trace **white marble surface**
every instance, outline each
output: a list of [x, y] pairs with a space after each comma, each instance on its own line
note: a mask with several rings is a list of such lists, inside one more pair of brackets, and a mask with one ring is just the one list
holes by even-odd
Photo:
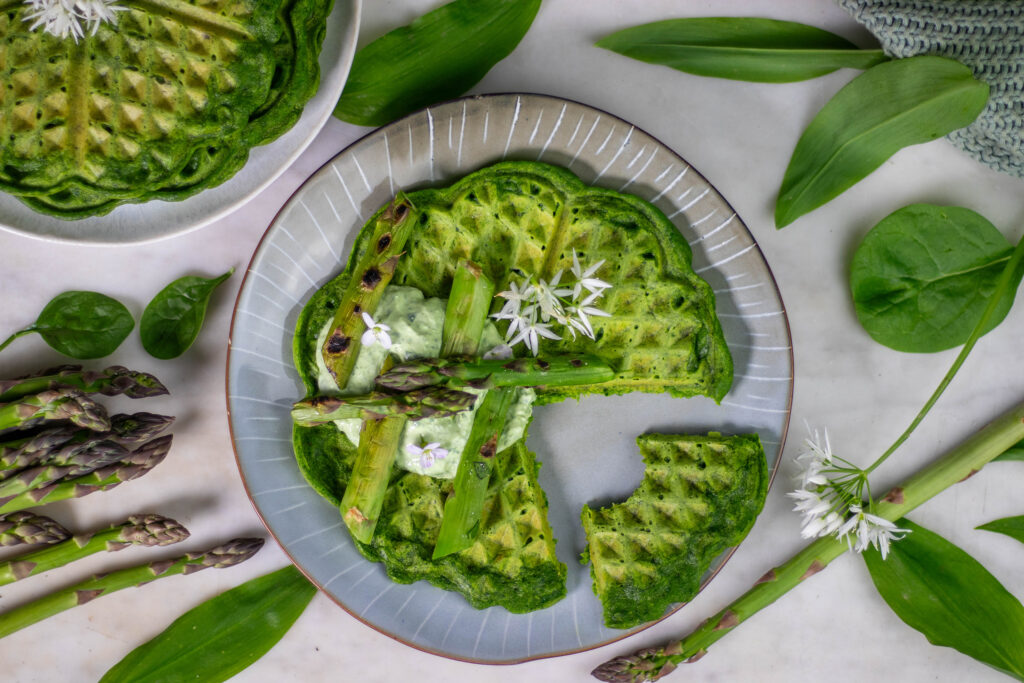
[[[710, 180], [745, 219], [774, 271], [792, 327], [797, 375], [792, 428], [782, 470], [752, 533], [712, 584], [680, 612], [635, 637], [591, 652], [508, 667], [487, 667], [438, 658], [406, 647], [362, 624], [319, 595], [281, 643], [235, 680], [242, 681], [582, 681], [604, 660], [689, 631], [802, 545], [786, 498], [787, 470], [808, 424], [828, 427], [834, 447], [847, 458], [866, 465], [903, 430], [956, 354], [902, 355], [871, 342], [854, 317], [846, 280], [851, 250], [874, 223], [902, 205], [923, 201], [964, 206], [980, 211], [1014, 241], [1024, 232], [1024, 182], [989, 171], [943, 141], [904, 150], [839, 199], [779, 232], [771, 223], [775, 193], [795, 142], [812, 114], [854, 74], [843, 72], [800, 84], [764, 85], [702, 78], [635, 62], [592, 47], [594, 40], [618, 28], [669, 17], [727, 14], [771, 16], [819, 25], [866, 45], [871, 38], [827, 0], [623, 3], [546, 0], [526, 40], [473, 90], [479, 92], [536, 91], [576, 99], [628, 119], [675, 149]], [[264, 533], [239, 479], [228, 434], [224, 392], [226, 345], [234, 297], [250, 255], [275, 213], [304, 178], [365, 130], [333, 120], [291, 170], [248, 206], [203, 230], [153, 243], [118, 248], [49, 243], [1, 231], [0, 336], [27, 325], [54, 294], [67, 289], [93, 289], [121, 298], [136, 315], [163, 284], [185, 273], [214, 275], [233, 265], [239, 272], [215, 295], [201, 340], [178, 361], [148, 359], [134, 334], [108, 361], [153, 371], [169, 385], [173, 395], [130, 407], [176, 414], [175, 444], [167, 461], [144, 479], [78, 501], [51, 505], [53, 516], [83, 531], [144, 509], [176, 517], [193, 531], [187, 549], [199, 549], [238, 535]], [[897, 619], [877, 596], [859, 559], [847, 555], [724, 638], [702, 659], [667, 680], [733, 681], [860, 680], [884, 677], [904, 681], [998, 681], [1003, 676], [953, 651], [932, 646]], [[238, 568], [179, 577], [103, 598], [0, 640], [4, 681], [95, 681], [128, 651], [161, 630], [182, 611], [231, 586], [281, 566], [287, 561], [272, 542], [254, 560]], [[878, 472], [877, 489], [896, 482], [1021, 399], [1024, 376], [1019, 354], [1024, 305], [980, 343], [938, 406], [899, 453]], [[1020, 464], [995, 465], [920, 508], [911, 516], [973, 553], [1016, 595], [1024, 596], [1020, 543], [973, 528], [998, 517], [1023, 514], [1019, 496]], [[0, 607], [17, 604], [80, 575], [140, 561], [146, 552], [129, 550], [0, 590]], [[436, 3], [404, 0], [366, 3], [362, 43]], [[62, 361], [37, 338], [23, 338], [0, 354], [0, 375], [9, 376]]]

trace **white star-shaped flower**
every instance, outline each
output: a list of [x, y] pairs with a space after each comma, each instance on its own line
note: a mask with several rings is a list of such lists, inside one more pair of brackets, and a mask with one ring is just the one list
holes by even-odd
[[546, 323], [534, 320], [525, 324], [516, 337], [509, 342], [509, 346], [514, 346], [521, 341], [525, 343], [533, 355], [537, 356], [539, 352], [539, 341], [540, 337], [557, 340], [562, 338], [550, 329], [550, 325]]
[[95, 33], [101, 23], [116, 21], [116, 13], [127, 8], [112, 4], [117, 0], [26, 0], [29, 9], [25, 16], [24, 21], [32, 21], [30, 31], [41, 27], [44, 31], [62, 39], [70, 36], [76, 42], [85, 35], [86, 29], [91, 35]]
[[375, 322], [368, 313], [364, 311], [361, 315], [367, 329], [366, 329], [361, 337], [361, 342], [363, 346], [372, 346], [378, 344], [386, 350], [391, 348], [392, 342], [390, 335], [389, 336], [390, 327], [383, 323]]
[[598, 278], [592, 277], [596, 272], [605, 262], [603, 259], [584, 270], [581, 265], [574, 248], [572, 255], [573, 259], [573, 264], [571, 271], [577, 281], [572, 291], [574, 300], [579, 300], [583, 290], [600, 295], [606, 289], [611, 287], [610, 284]]

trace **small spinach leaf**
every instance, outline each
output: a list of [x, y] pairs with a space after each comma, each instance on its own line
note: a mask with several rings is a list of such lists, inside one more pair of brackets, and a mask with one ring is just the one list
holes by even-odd
[[815, 27], [793, 22], [750, 17], [700, 17], [660, 21], [624, 29], [599, 40], [595, 45], [644, 62], [663, 65], [696, 75], [760, 82], [791, 82], [817, 77], [844, 67], [865, 69], [888, 59], [880, 49], [862, 50], [842, 37]]
[[383, 125], [422, 107], [459, 96], [476, 84], [498, 62], [511, 53], [529, 29], [540, 6], [540, 0], [455, 0], [418, 18], [409, 25], [393, 30], [360, 50], [356, 55], [342, 95], [334, 111], [335, 116], [350, 123], [367, 126]]
[[1021, 441], [993, 460], [996, 461], [1024, 461], [1024, 441]]
[[227, 680], [257, 660], [282, 638], [316, 593], [316, 588], [293, 566], [289, 566], [249, 581], [201, 604], [181, 616], [159, 635], [131, 652], [103, 676], [101, 683], [129, 682], [134, 683], [192, 681], [199, 680], [210, 683]]
[[902, 518], [897, 525], [912, 531], [907, 537], [893, 544], [887, 559], [882, 560], [879, 552], [871, 549], [864, 553], [864, 558], [876, 588], [886, 602], [903, 621], [923, 634], [932, 644], [950, 647], [1019, 680], [1024, 680], [1024, 649], [1020, 645], [1024, 640], [1024, 605], [1000, 584], [998, 580], [968, 554], [940, 536]]
[[977, 527], [977, 529], [990, 531], [1004, 534], [1024, 543], [1024, 516], [1016, 516], [996, 520]]
[[171, 359], [180, 355], [191, 346], [201, 329], [210, 296], [216, 287], [230, 277], [235, 272], [233, 268], [217, 278], [209, 279], [193, 276], [188, 276], [175, 280], [158, 293], [146, 307], [140, 321], [140, 334], [143, 346], [150, 355], [160, 359]]
[[48, 345], [63, 354], [76, 359], [92, 359], [110, 355], [130, 333], [134, 326], [134, 319], [126, 307], [111, 297], [92, 291], [68, 291], [55, 296], [42, 310], [35, 323], [11, 336], [0, 345], [0, 351], [18, 337], [37, 332]]
[[[980, 317], [1014, 248], [991, 223], [977, 213], [964, 208], [917, 204], [900, 209], [879, 222], [865, 237], [852, 259], [850, 283], [857, 316], [870, 336], [883, 345], [904, 352], [936, 352], [964, 344]], [[1023, 273], [1018, 269], [984, 331], [988, 332], [999, 324], [1010, 310]]]
[[933, 140], [971, 123], [983, 109], [988, 98], [989, 86], [975, 78], [969, 68], [952, 59], [934, 56], [918, 56], [879, 64], [870, 68], [841, 89], [817, 114], [798, 141], [785, 173], [775, 211], [776, 227], [781, 228], [834, 198], [868, 175], [901, 148]]

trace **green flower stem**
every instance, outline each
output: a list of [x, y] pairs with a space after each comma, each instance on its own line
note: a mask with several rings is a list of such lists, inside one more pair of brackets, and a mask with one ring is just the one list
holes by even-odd
[[[704, 655], [710, 646], [748, 618], [770, 604], [820, 570], [849, 549], [848, 544], [830, 536], [816, 540], [789, 560], [767, 573], [747, 592], [687, 636], [659, 647], [647, 649], [606, 662], [591, 673], [600, 680], [616, 683], [631, 683], [657, 680], [673, 670], [681, 663], [695, 661]], [[987, 426], [956, 448], [889, 492], [878, 504], [875, 514], [894, 522], [937, 494], [977, 472], [986, 464], [1024, 438], [1024, 401]]]
[[1008, 261], [986, 306], [972, 333], [968, 338], [954, 362], [934, 392], [905, 431], [897, 439], [877, 460], [864, 471], [865, 478], [888, 458], [910, 436], [947, 388], [984, 332], [985, 328], [1010, 286], [1014, 275], [1024, 259], [1024, 238], [1017, 245]]
[[237, 539], [202, 553], [190, 553], [172, 560], [158, 561], [94, 576], [80, 583], [54, 592], [37, 600], [0, 614], [0, 638], [68, 609], [122, 589], [145, 584], [157, 579], [180, 574], [190, 574], [208, 567], [222, 568], [235, 565], [252, 557], [263, 544], [263, 539]]

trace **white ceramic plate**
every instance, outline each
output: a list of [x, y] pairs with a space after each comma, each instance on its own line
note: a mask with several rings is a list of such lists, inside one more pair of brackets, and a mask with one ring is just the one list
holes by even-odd
[[12, 195], [0, 192], [0, 227], [42, 239], [101, 244], [137, 243], [175, 235], [204, 226], [239, 208], [280, 176], [312, 141], [331, 115], [344, 86], [355, 52], [362, 0], [336, 0], [327, 21], [327, 29], [319, 57], [320, 87], [294, 126], [269, 144], [253, 148], [244, 167], [226, 182], [178, 202], [153, 201], [119, 206], [104, 216], [68, 221], [34, 212]]
[[[233, 439], [243, 479], [259, 514], [293, 560], [322, 590], [358, 619], [414, 647], [453, 658], [490, 663], [510, 663], [593, 648], [634, 632], [605, 628], [587, 568], [577, 561], [586, 541], [579, 521], [580, 507], [626, 499], [642, 478], [643, 466], [633, 439], [644, 432], [759, 432], [774, 473], [788, 426], [793, 386], [792, 350], [786, 315], [767, 263], [739, 217], [699, 173], [654, 138], [614, 116], [577, 103], [546, 96], [512, 94], [469, 98], [432, 107], [378, 130], [350, 146], [309, 179], [279, 213], [254, 254], [237, 301], [228, 358], [228, 402]], [[736, 366], [734, 387], [719, 406], [709, 399], [675, 399], [662, 395], [594, 396], [537, 409], [527, 443], [543, 464], [539, 479], [548, 496], [559, 558], [568, 565], [568, 596], [550, 608], [519, 616], [497, 607], [477, 612], [461, 596], [420, 582], [405, 586], [389, 582], [381, 565], [368, 562], [354, 548], [337, 510], [305, 484], [291, 452], [290, 405], [305, 393], [290, 359], [292, 330], [302, 306], [317, 289], [342, 269], [349, 249], [363, 221], [401, 189], [447, 185], [468, 172], [505, 158], [536, 159], [568, 167], [587, 183], [629, 191], [653, 202], [675, 222], [694, 249], [693, 267], [716, 289], [719, 313]], [[731, 553], [724, 553], [704, 578], [709, 580]]]

